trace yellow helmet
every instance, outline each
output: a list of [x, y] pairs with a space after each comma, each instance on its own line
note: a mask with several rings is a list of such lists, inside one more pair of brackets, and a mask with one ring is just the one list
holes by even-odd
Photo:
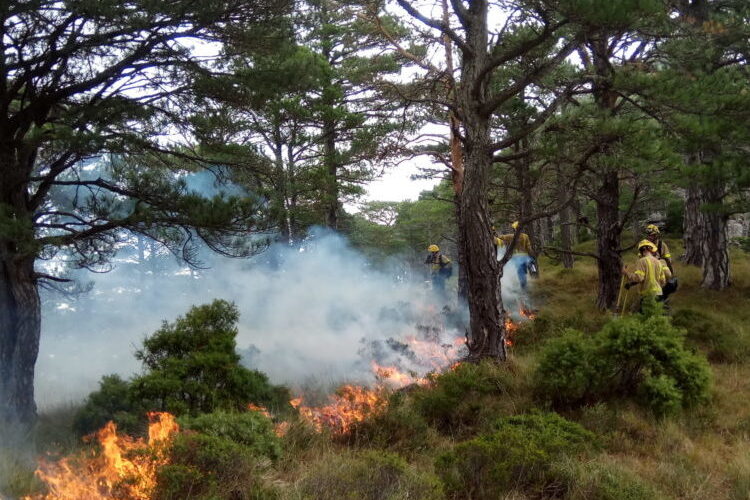
[[519, 224], [519, 223], [520, 222], [516, 221], [512, 223], [511, 227], [515, 230], [518, 228]]
[[436, 244], [432, 244], [426, 249], [430, 252], [439, 252], [439, 248]]
[[658, 226], [657, 226], [653, 224], [650, 224], [646, 226], [645, 230], [646, 234], [652, 235], [653, 234], [660, 234], [660, 230], [659, 230]]
[[639, 252], [643, 247], [649, 248], [648, 249], [653, 252], [657, 252], [657, 248], [655, 244], [650, 241], [646, 239], [642, 240], [638, 243], [638, 248]]

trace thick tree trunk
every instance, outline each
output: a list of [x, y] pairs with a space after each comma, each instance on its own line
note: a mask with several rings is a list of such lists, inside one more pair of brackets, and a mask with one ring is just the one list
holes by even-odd
[[487, 0], [475, 0], [469, 6], [471, 19], [466, 35], [467, 44], [474, 49], [473, 54], [465, 56], [462, 64], [461, 85], [458, 95], [461, 109], [463, 113], [465, 169], [460, 211], [461, 219], [459, 226], [465, 246], [470, 320], [469, 349], [471, 358], [476, 360], [486, 358], [505, 360], [506, 356], [504, 321], [499, 278], [500, 274], [489, 218], [487, 189], [492, 162], [492, 155], [489, 116], [480, 110], [480, 104], [487, 96], [487, 78], [479, 73], [487, 60]]
[[700, 209], [701, 205], [701, 195], [700, 190], [697, 184], [691, 183], [686, 190], [685, 206], [683, 220], [683, 240], [685, 253], [682, 259], [685, 264], [697, 266], [703, 266], [703, 256], [701, 247], [701, 243], [704, 238], [703, 234], [704, 230], [704, 220]]
[[[622, 262], [620, 252], [622, 225], [619, 212], [620, 190], [619, 169], [614, 158], [608, 158], [609, 163], [598, 176], [599, 182], [595, 198], [597, 210], [597, 227], [598, 283], [597, 307], [601, 309], [610, 309], [615, 305], [620, 286]], [[609, 36], [605, 31], [591, 38], [590, 44], [595, 71], [598, 78], [593, 87], [594, 100], [601, 111], [611, 116], [615, 114], [618, 94], [612, 90], [613, 70], [610, 60], [611, 54], [610, 49]], [[607, 148], [603, 148], [602, 153], [607, 154]]]
[[619, 215], [619, 176], [617, 170], [612, 169], [601, 176], [601, 183], [596, 196], [597, 200], [598, 236], [597, 234], [598, 274], [599, 284], [597, 300], [597, 307], [601, 309], [608, 309], [613, 307], [616, 303], [621, 277], [622, 260], [619, 251], [621, 240], [621, 229]]
[[30, 425], [36, 418], [36, 407], [34, 399], [34, 370], [39, 348], [41, 321], [41, 305], [34, 272], [34, 259], [30, 257], [18, 258], [15, 242], [6, 240], [0, 242], [0, 426], [16, 423]]
[[703, 223], [703, 237], [701, 241], [701, 250], [703, 265], [702, 287], [715, 290], [721, 290], [731, 286], [730, 275], [727, 230], [727, 216], [720, 211], [712, 208], [721, 206], [725, 194], [724, 186], [719, 183], [713, 183], [709, 185], [701, 187], [703, 203], [705, 207], [702, 215]]

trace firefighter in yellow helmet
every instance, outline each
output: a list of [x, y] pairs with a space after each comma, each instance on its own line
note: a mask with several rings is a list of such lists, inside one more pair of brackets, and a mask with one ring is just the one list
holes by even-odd
[[672, 273], [674, 273], [673, 266], [671, 260], [671, 253], [666, 243], [662, 240], [659, 227], [654, 224], [648, 224], [645, 229], [646, 239], [656, 246], [656, 257], [664, 260]]
[[661, 237], [659, 227], [654, 224], [650, 224], [645, 227], [646, 239], [651, 242], [656, 246], [656, 257], [664, 262], [669, 270], [670, 275], [667, 279], [667, 283], [663, 287], [664, 301], [670, 295], [676, 291], [678, 287], [678, 281], [674, 274], [674, 269], [671, 258], [672, 257], [668, 247]]
[[452, 274], [452, 264], [451, 259], [441, 253], [439, 247], [435, 244], [430, 244], [427, 249], [429, 253], [425, 261], [430, 267], [430, 272], [433, 289], [440, 293], [445, 293], [445, 282]]
[[636, 263], [634, 270], [630, 272], [627, 267], [623, 267], [622, 272], [627, 279], [626, 288], [630, 288], [637, 285], [642, 302], [645, 297], [653, 297], [659, 302], [663, 301], [663, 292], [662, 288], [671, 276], [671, 272], [666, 264], [661, 261], [657, 258], [657, 246], [649, 240], [645, 239], [639, 242], [638, 247], [640, 257]]
[[[537, 265], [533, 252], [530, 237], [525, 233], [521, 232], [518, 236], [514, 249], [513, 254], [509, 262], [512, 265], [516, 268], [520, 285], [525, 290], [527, 286], [527, 273], [536, 274]], [[519, 226], [519, 222], [515, 221], [511, 225], [513, 232], [500, 236], [497, 240], [502, 243], [503, 247], [508, 247], [514, 239], [515, 232]], [[498, 253], [498, 258], [502, 258], [502, 254]], [[498, 242], [498, 247], [501, 246]]]

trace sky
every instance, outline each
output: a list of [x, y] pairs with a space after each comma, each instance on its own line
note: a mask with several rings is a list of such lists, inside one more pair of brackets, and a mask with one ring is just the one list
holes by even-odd
[[419, 173], [418, 166], [424, 163], [416, 160], [412, 162], [402, 164], [387, 171], [381, 178], [370, 183], [366, 187], [367, 193], [363, 201], [397, 201], [416, 200], [422, 191], [431, 189], [440, 181], [435, 179], [420, 179], [414, 180], [410, 177]]

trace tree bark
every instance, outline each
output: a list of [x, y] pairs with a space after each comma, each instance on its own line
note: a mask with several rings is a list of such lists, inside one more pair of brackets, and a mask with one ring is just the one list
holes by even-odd
[[[573, 227], [574, 219], [573, 208], [568, 204], [561, 209], [559, 220], [560, 226], [560, 246], [563, 251], [561, 255], [561, 260], [564, 268], [569, 269], [573, 268], [574, 262], [574, 257], [571, 253], [573, 245]], [[559, 203], [564, 203], [568, 199], [568, 194], [565, 189], [562, 179], [559, 180], [557, 197]]]
[[34, 259], [29, 257], [20, 259], [13, 255], [13, 242], [6, 241], [2, 243], [2, 259], [0, 273], [0, 422], [27, 424], [33, 423], [36, 417], [36, 407], [34, 399], [34, 369], [38, 354], [41, 324], [41, 303], [37, 289], [33, 266]]
[[[464, 167], [463, 150], [458, 132], [460, 128], [460, 122], [454, 111], [450, 110], [448, 114], [448, 119], [450, 131], [451, 174], [454, 191], [454, 201], [456, 221], [459, 225], [461, 220], [461, 194], [463, 189]], [[457, 297], [460, 304], [465, 303], [468, 298], [468, 280], [466, 266], [466, 251], [462, 232], [458, 229], [456, 245], [457, 249], [458, 275]], [[455, 99], [456, 90], [453, 78], [454, 71], [453, 54], [453, 45], [450, 37], [444, 34], [443, 39], [444, 48], [446, 55], [446, 71], [450, 84], [449, 95]], [[450, 19], [447, 1], [442, 1], [443, 22], [448, 25]]]
[[470, 328], [468, 346], [471, 358], [475, 360], [486, 358], [506, 360], [504, 314], [499, 280], [501, 273], [496, 256], [488, 208], [488, 188], [493, 154], [491, 143], [489, 116], [481, 110], [481, 103], [486, 100], [488, 92], [487, 78], [480, 73], [487, 60], [488, 33], [487, 28], [487, 0], [476, 0], [470, 4], [468, 14], [471, 18], [466, 30], [466, 44], [473, 48], [472, 53], [464, 52], [464, 56], [458, 98], [463, 115], [465, 168], [460, 208], [461, 221], [459, 229], [466, 248], [466, 262], [470, 319]]
[[[622, 260], [619, 252], [621, 240], [622, 226], [619, 215], [620, 188], [619, 171], [617, 165], [607, 165], [599, 175], [599, 183], [595, 198], [597, 210], [598, 289], [597, 307], [601, 309], [611, 309], [616, 303], [621, 277]], [[613, 117], [615, 112], [618, 94], [612, 90], [613, 70], [610, 61], [610, 51], [609, 38], [606, 33], [599, 33], [596, 37], [592, 37], [590, 44], [594, 66], [598, 79], [593, 88], [594, 99], [599, 109]], [[606, 155], [608, 148], [604, 147], [601, 152]], [[608, 160], [614, 163], [614, 157]]]
[[619, 177], [617, 169], [611, 169], [601, 175], [601, 183], [596, 195], [597, 217], [597, 252], [598, 276], [599, 284], [597, 300], [597, 307], [601, 309], [610, 309], [615, 305], [620, 286], [622, 262], [619, 251], [621, 240], [621, 225], [619, 215]]
[[703, 266], [703, 256], [701, 244], [704, 238], [703, 234], [704, 230], [704, 220], [700, 209], [701, 205], [701, 194], [697, 183], [691, 183], [686, 190], [685, 206], [683, 220], [683, 240], [685, 253], [682, 259], [685, 264], [697, 266]]
[[716, 182], [701, 187], [704, 210], [702, 214], [703, 224], [703, 233], [700, 246], [702, 255], [703, 267], [702, 287], [714, 290], [723, 290], [731, 285], [730, 275], [727, 230], [727, 215], [711, 207], [720, 207], [726, 192], [722, 183]]

